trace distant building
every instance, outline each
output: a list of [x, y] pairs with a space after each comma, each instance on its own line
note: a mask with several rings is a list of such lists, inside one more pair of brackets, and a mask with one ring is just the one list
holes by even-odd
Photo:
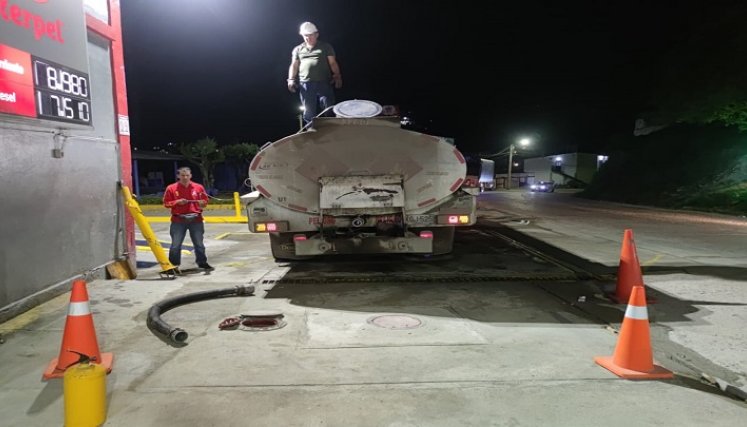
[[607, 161], [607, 156], [587, 153], [566, 153], [548, 156], [532, 158], [528, 158], [524, 160], [524, 172], [534, 175], [534, 181], [553, 181], [559, 185], [579, 185], [583, 186], [590, 183], [599, 168], [603, 163]]

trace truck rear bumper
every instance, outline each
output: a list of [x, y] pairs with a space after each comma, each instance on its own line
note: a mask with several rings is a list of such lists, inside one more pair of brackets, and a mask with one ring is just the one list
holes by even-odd
[[427, 254], [433, 252], [433, 238], [406, 237], [368, 236], [364, 238], [355, 237], [351, 238], [342, 238], [327, 240], [315, 237], [295, 242], [295, 253], [299, 256], [308, 256], [330, 254], [375, 254], [398, 253], [422, 253]]

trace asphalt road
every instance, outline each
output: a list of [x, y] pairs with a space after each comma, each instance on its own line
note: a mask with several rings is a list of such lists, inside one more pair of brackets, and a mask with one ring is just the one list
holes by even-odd
[[478, 208], [482, 210], [483, 218], [492, 218], [522, 232], [592, 261], [607, 265], [617, 265], [619, 258], [619, 247], [625, 228], [633, 230], [641, 264], [645, 267], [663, 266], [674, 267], [701, 267], [705, 266], [724, 267], [730, 269], [747, 267], [747, 219], [741, 217], [667, 210], [582, 199], [571, 193], [534, 193], [526, 191], [482, 193], [478, 199]]

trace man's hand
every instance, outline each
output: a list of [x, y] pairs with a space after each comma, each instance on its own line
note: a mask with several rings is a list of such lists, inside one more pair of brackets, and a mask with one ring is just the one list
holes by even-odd
[[184, 205], [188, 203], [188, 201], [186, 199], [182, 198], [175, 201], [175, 204], [180, 205]]
[[200, 207], [204, 207], [206, 206], [208, 202], [205, 200], [201, 200], [203, 199], [199, 200], [199, 205]]
[[296, 91], [296, 83], [295, 79], [288, 79], [287, 82], [288, 90], [293, 93], [297, 92]]
[[333, 82], [334, 86], [336, 89], [340, 89], [342, 86], [342, 79], [340, 74], [336, 74], [334, 75], [333, 76]]

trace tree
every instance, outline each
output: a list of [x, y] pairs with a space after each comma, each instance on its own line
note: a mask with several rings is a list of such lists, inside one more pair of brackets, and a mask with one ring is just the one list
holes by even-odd
[[215, 165], [224, 161], [224, 153], [218, 149], [217, 142], [214, 138], [206, 137], [191, 143], [183, 143], [179, 144], [179, 151], [184, 155], [186, 159], [198, 166], [202, 174], [205, 187], [212, 190], [214, 181], [214, 169]]
[[232, 168], [234, 172], [237, 184], [237, 189], [241, 189], [248, 174], [248, 169], [253, 157], [259, 152], [259, 146], [251, 143], [239, 143], [222, 147], [222, 150], [225, 156], [226, 161]]

